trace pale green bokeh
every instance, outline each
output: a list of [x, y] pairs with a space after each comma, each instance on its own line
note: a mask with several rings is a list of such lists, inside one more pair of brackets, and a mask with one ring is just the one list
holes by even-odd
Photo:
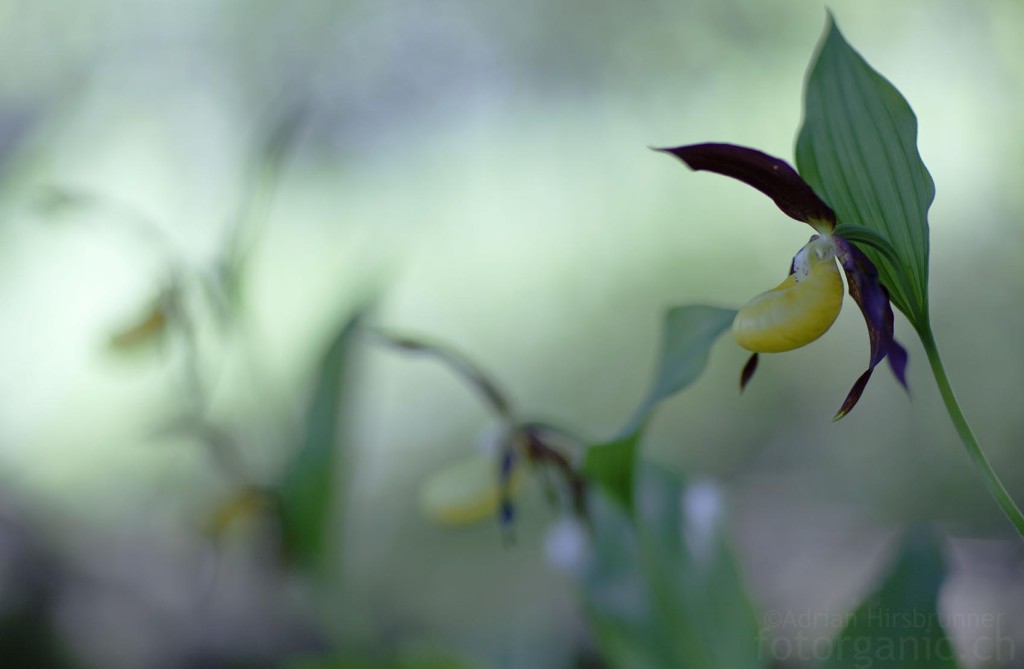
[[[203, 355], [217, 373], [213, 412], [247, 438], [254, 469], [269, 479], [284, 456], [282, 416], [295, 415], [329, 331], [362, 295], [380, 289], [376, 322], [446, 341], [470, 354], [501, 381], [523, 409], [600, 439], [625, 420], [647, 386], [664, 310], [684, 302], [734, 306], [781, 281], [791, 257], [811, 233], [749, 187], [686, 169], [646, 147], [715, 140], [747, 144], [791, 160], [804, 71], [825, 20], [823, 6], [788, 2], [515, 3], [311, 2], [284, 8], [261, 2], [118, 3], [95, 0], [58, 10], [17, 2], [0, 2], [0, 40], [5, 54], [0, 104], [39, 115], [7, 169], [0, 235], [0, 300], [6, 307], [1, 339], [0, 463], [7, 488], [42, 504], [54, 524], [90, 532], [150, 532], [185, 535], [228, 488], [197, 443], [153, 436], [178, 402], [179, 353], [119, 358], [104, 348], [108, 337], [135, 317], [165, 279], [160, 250], [111, 226], [110, 218], [141, 215], [155, 222], [190, 266], [201, 267], [218, 254], [238, 197], [248, 148], [277, 110], [304, 98], [310, 108], [247, 276], [250, 347], [207, 340]], [[807, 349], [765, 358], [748, 392], [738, 397], [735, 383], [746, 355], [726, 337], [715, 350], [704, 379], [660, 410], [643, 452], [685, 473], [722, 477], [734, 501], [736, 536], [756, 593], [773, 605], [803, 601], [772, 560], [781, 553], [808, 567], [834, 602], [860, 587], [848, 568], [802, 550], [844, 534], [919, 519], [951, 520], [983, 536], [1008, 529], [967, 464], [906, 321], [897, 318], [897, 336], [910, 350], [910, 399], [881, 367], [854, 413], [836, 425], [827, 422], [867, 361], [867, 337], [860, 315], [849, 301], [832, 331]], [[1024, 438], [1019, 401], [1024, 390], [1022, 232], [1024, 13], [1018, 3], [848, 1], [829, 5], [850, 42], [904, 93], [919, 117], [921, 151], [938, 187], [932, 214], [931, 303], [936, 334], [965, 409], [1011, 491], [1024, 491], [1015, 451]], [[500, 666], [558, 666], [581, 634], [567, 587], [539, 552], [543, 526], [552, 518], [535, 490], [524, 499], [519, 545], [506, 550], [492, 525], [456, 532], [428, 526], [416, 509], [416, 486], [431, 472], [470, 450], [489, 420], [478, 399], [433, 362], [368, 349], [357, 386], [356, 467], [344, 535], [346, 620], [371, 639], [378, 624], [397, 623]], [[52, 184], [121, 204], [52, 214], [32, 204]], [[848, 562], [874, 549], [867, 540], [845, 547]], [[820, 509], [836, 514], [822, 530]]]

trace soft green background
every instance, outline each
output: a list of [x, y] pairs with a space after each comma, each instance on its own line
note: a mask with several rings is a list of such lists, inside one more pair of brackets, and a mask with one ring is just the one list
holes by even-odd
[[[810, 232], [748, 187], [686, 169], [646, 147], [714, 140], [750, 145], [789, 159], [800, 120], [803, 73], [825, 21], [825, 7], [813, 2], [416, 2], [84, 1], [73, 3], [0, 1], [0, 146], [6, 147], [0, 205], [0, 460], [4, 504], [20, 510], [76, 563], [157, 606], [181, 627], [209, 579], [210, 557], [194, 536], [201, 519], [231, 490], [196, 443], [155, 435], [179, 406], [179, 352], [118, 357], [105, 348], [108, 337], [135, 318], [165, 278], [160, 252], [109, 223], [134, 211], [156, 222], [183, 256], [198, 268], [218, 254], [239, 196], [248, 148], [280, 110], [304, 99], [308, 111], [247, 279], [249, 329], [244, 341], [202, 340], [215, 385], [213, 415], [241, 436], [254, 469], [270, 480], [284, 458], [283, 426], [300, 412], [316, 361], [340, 318], [368, 291], [382, 295], [372, 321], [451, 342], [492, 371], [524, 409], [600, 439], [620, 425], [648, 386], [663, 312], [692, 301], [734, 307], [777, 282]], [[761, 609], [841, 613], [851, 608], [882, 559], [887, 534], [909, 520], [940, 520], [952, 532], [953, 575], [941, 603], [948, 611], [1012, 612], [1021, 600], [1020, 564], [998, 540], [1011, 534], [960, 450], [907, 323], [897, 317], [897, 336], [910, 350], [910, 399], [881, 367], [854, 413], [836, 425], [827, 422], [867, 360], [867, 337], [858, 311], [849, 302], [830, 334], [803, 350], [765, 358], [743, 397], [735, 389], [745, 354], [726, 337], [715, 349], [704, 379], [659, 412], [642, 451], [678, 472], [722, 481], [742, 566]], [[1022, 500], [1024, 273], [1024, 123], [1024, 6], [1014, 0], [986, 2], [838, 0], [829, 5], [849, 41], [902, 91], [919, 116], [921, 152], [938, 187], [932, 214], [931, 302], [936, 335], [965, 410], [1010, 490]], [[461, 382], [433, 363], [368, 348], [355, 392], [354, 467], [343, 536], [344, 580], [336, 580], [323, 617], [361, 643], [453, 649], [492, 667], [562, 667], [584, 634], [566, 580], [542, 557], [543, 530], [553, 517], [528, 486], [517, 545], [505, 549], [493, 524], [455, 531], [429, 526], [416, 510], [416, 485], [431, 472], [471, 450], [490, 419]], [[106, 618], [72, 598], [67, 626], [77, 635], [120, 634], [130, 642], [84, 646], [110, 666], [131, 666], [189, 632], [143, 624], [111, 595]], [[241, 536], [229, 546], [218, 619], [243, 622], [255, 599], [271, 610], [293, 594], [261, 584]], [[86, 193], [107, 204], [55, 213], [36, 204], [51, 185]], [[964, 625], [949, 632], [963, 643], [993, 631]]]

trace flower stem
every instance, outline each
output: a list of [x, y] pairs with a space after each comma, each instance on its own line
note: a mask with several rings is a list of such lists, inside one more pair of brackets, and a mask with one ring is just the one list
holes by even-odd
[[930, 327], [919, 330], [922, 343], [930, 363], [933, 374], [947, 410], [960, 438], [989, 493], [993, 497], [1024, 540], [1024, 516], [996, 474], [984, 453], [959, 405], [951, 386]]

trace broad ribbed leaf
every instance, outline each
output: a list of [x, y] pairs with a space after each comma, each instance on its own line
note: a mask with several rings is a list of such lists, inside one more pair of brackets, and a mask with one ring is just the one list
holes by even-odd
[[307, 412], [302, 443], [286, 466], [279, 490], [282, 511], [284, 548], [286, 555], [303, 567], [318, 568], [326, 557], [335, 503], [340, 493], [337, 468], [340, 449], [338, 431], [340, 414], [343, 408], [343, 396], [352, 340], [358, 328], [359, 317], [355, 316], [348, 321], [334, 339], [320, 363], [319, 373]]
[[927, 213], [935, 193], [933, 181], [917, 150], [917, 120], [907, 101], [848, 44], [831, 18], [806, 82], [804, 122], [797, 141], [796, 160], [799, 173], [836, 212], [839, 223], [862, 226], [880, 234], [894, 249], [898, 262], [892, 261], [873, 247], [862, 244], [862, 249], [877, 267], [883, 284], [888, 288], [893, 302], [919, 330], [927, 326], [927, 291], [929, 240]]
[[637, 447], [643, 430], [651, 414], [659, 403], [680, 391], [695, 381], [705, 368], [712, 345], [731, 324], [736, 314], [735, 310], [706, 306], [683, 306], [670, 309], [665, 318], [661, 352], [654, 381], [646, 397], [616, 437], [606, 442], [591, 446], [587, 452], [584, 469], [589, 478], [601, 485], [618, 501], [627, 508], [631, 508], [633, 495], [632, 486]]
[[945, 576], [943, 560], [937, 538], [924, 529], [909, 534], [877, 590], [847, 617], [848, 623], [834, 640], [828, 659], [821, 665], [822, 669], [841, 669], [867, 666], [898, 669], [955, 669], [958, 665], [955, 652], [941, 625], [938, 603], [939, 592]]

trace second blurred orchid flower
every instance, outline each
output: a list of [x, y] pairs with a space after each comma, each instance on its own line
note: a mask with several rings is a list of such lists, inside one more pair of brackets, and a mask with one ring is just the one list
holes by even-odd
[[374, 332], [380, 341], [401, 350], [422, 353], [435, 357], [468, 382], [492, 412], [497, 421], [481, 440], [479, 453], [460, 460], [437, 472], [425, 482], [420, 491], [420, 506], [425, 515], [441, 524], [454, 526], [471, 524], [495, 515], [509, 538], [515, 514], [513, 498], [521, 487], [527, 463], [550, 475], [546, 480], [551, 500], [557, 504], [566, 504], [570, 512], [579, 517], [585, 517], [585, 482], [579, 470], [582, 443], [564, 430], [545, 423], [519, 420], [506, 395], [485, 371], [454, 349], [443, 345], [379, 329]]
[[787, 278], [778, 286], [755, 297], [739, 310], [733, 324], [733, 332], [738, 344], [753, 352], [741, 375], [741, 387], [746, 385], [756, 369], [759, 353], [783, 352], [804, 346], [820, 337], [831, 327], [841, 308], [843, 287], [836, 260], [846, 273], [848, 290], [864, 316], [870, 338], [870, 358], [867, 370], [857, 379], [833, 420], [841, 419], [856, 405], [876, 365], [886, 357], [897, 380], [905, 387], [906, 350], [894, 340], [893, 314], [888, 292], [879, 280], [876, 268], [862, 251], [836, 231], [837, 221], [833, 211], [789, 164], [782, 160], [753, 149], [729, 144], [706, 143], [659, 150], [676, 156], [692, 170], [713, 172], [742, 181], [770, 197], [785, 214], [814, 228], [816, 233], [793, 258]]

